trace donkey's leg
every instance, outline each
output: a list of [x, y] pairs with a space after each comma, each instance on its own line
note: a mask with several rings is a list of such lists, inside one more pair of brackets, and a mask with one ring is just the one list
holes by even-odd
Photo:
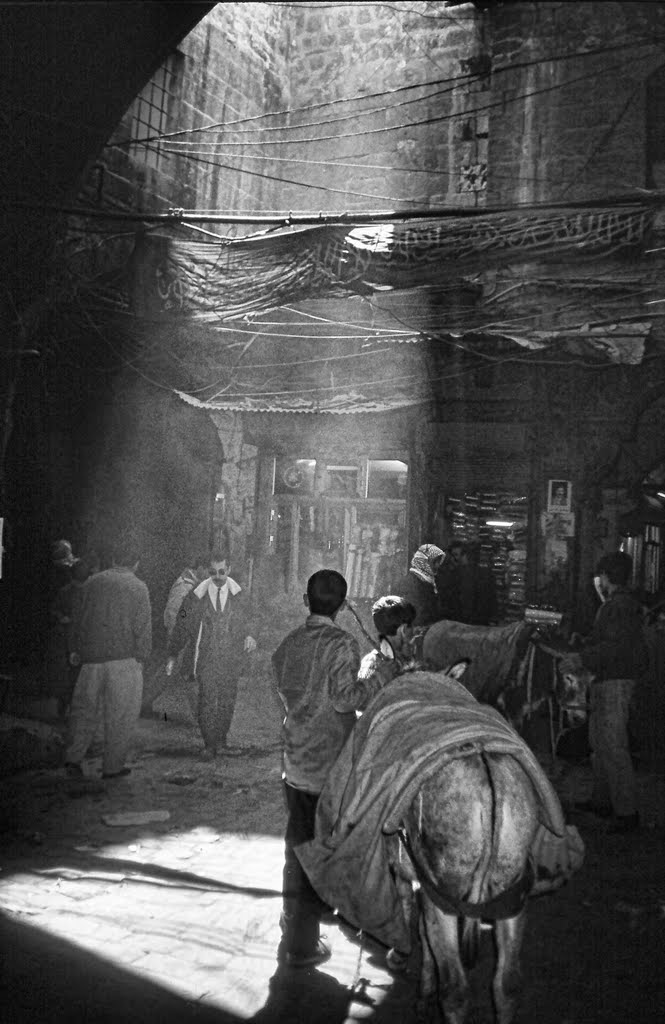
[[414, 890], [416, 879], [414, 869], [401, 841], [396, 834], [384, 836], [387, 856], [391, 872], [393, 876], [408, 937], [408, 944], [404, 949], [390, 948], [386, 955], [386, 966], [392, 973], [401, 973], [407, 970], [415, 936], [414, 931], [417, 926], [415, 911], [416, 905], [416, 894]]
[[497, 963], [493, 983], [493, 994], [497, 1020], [498, 1024], [511, 1024], [516, 1013], [518, 1000], [522, 989], [522, 980], [520, 964], [520, 953], [526, 921], [526, 911], [524, 910], [515, 917], [496, 921], [494, 930], [497, 952]]
[[431, 1021], [432, 1017], [427, 1015], [427, 1010], [432, 1007], [438, 992], [439, 1002], [443, 1015], [444, 1024], [464, 1024], [468, 1012], [469, 990], [466, 975], [460, 956], [458, 937], [458, 920], [456, 916], [445, 914], [430, 901], [422, 892], [422, 906], [420, 920], [420, 929], [422, 949], [422, 964], [419, 1009], [419, 1018], [425, 1021]]
[[[395, 881], [402, 912], [410, 940], [415, 927], [414, 920], [414, 912], [416, 900], [412, 882], [400, 875], [396, 875]], [[411, 940], [407, 949], [390, 948], [386, 955], [386, 965], [391, 972], [396, 973], [405, 972], [408, 967], [411, 950]]]

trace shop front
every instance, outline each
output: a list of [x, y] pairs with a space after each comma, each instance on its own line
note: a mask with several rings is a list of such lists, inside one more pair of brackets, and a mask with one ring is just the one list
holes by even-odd
[[270, 500], [260, 514], [267, 519], [265, 556], [269, 558], [285, 589], [302, 588], [308, 577], [319, 568], [333, 568], [345, 575], [351, 599], [370, 600], [382, 593], [396, 571], [402, 571], [406, 548], [407, 495], [409, 467], [405, 458], [359, 458], [344, 464], [332, 462], [323, 455], [316, 458], [290, 456], [268, 456], [264, 470], [272, 479]]

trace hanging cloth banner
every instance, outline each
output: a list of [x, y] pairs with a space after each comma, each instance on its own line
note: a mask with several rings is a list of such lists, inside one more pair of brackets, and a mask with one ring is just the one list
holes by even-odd
[[622, 206], [547, 210], [525, 213], [498, 213], [404, 222], [368, 224], [354, 227], [322, 225], [304, 229], [289, 229], [257, 238], [218, 242], [190, 242], [159, 235], [143, 235], [137, 243], [133, 261], [134, 309], [145, 317], [194, 317], [200, 320], [228, 320], [303, 300], [435, 284], [494, 266], [565, 256], [569, 259], [605, 256], [645, 244], [653, 219], [653, 205], [627, 204]]

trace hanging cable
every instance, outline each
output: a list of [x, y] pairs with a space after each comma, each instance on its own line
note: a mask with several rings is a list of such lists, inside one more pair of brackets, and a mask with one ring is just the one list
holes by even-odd
[[[606, 67], [551, 85], [495, 100], [481, 106], [402, 123], [383, 127], [365, 129], [357, 132], [342, 132], [331, 135], [312, 136], [303, 138], [267, 139], [255, 142], [247, 141], [234, 142], [221, 140], [218, 145], [225, 148], [256, 147], [278, 145], [282, 146], [326, 142], [338, 142], [343, 139], [372, 137], [389, 133], [407, 128], [425, 127], [475, 115], [484, 114], [495, 108], [504, 108], [518, 102], [553, 92], [606, 75], [616, 75], [634, 66], [634, 56], [631, 59]], [[292, 126], [296, 131], [299, 126]], [[321, 122], [324, 127], [327, 122]]]
[[[457, 89], [463, 83], [477, 80], [478, 76], [474, 73], [465, 73], [457, 75], [397, 86], [392, 89], [350, 97], [343, 97], [294, 108], [287, 108], [274, 111], [265, 111], [255, 115], [228, 121], [216, 122], [212, 124], [157, 134], [147, 137], [144, 141], [149, 142], [175, 139], [182, 135], [200, 134], [218, 130], [229, 130], [240, 124], [245, 124], [271, 117], [283, 117], [353, 102], [363, 102], [390, 97], [406, 91], [448, 84]], [[661, 42], [654, 34], [643, 39], [638, 36], [614, 45], [578, 51], [555, 54], [493, 67], [491, 75], [496, 76], [510, 71], [523, 70], [548, 63], [556, 63], [579, 59], [587, 59], [596, 56], [643, 47], [653, 48]], [[120, 140], [113, 144], [121, 147], [137, 143], [137, 138]]]
[[[270, 224], [278, 227], [356, 225], [417, 220], [476, 219], [497, 214], [544, 212], [551, 210], [591, 210], [605, 207], [638, 206], [651, 202], [655, 207], [665, 202], [665, 192], [635, 189], [631, 194], [608, 196], [602, 199], [517, 204], [476, 207], [425, 207], [414, 210], [401, 210], [334, 212], [294, 212], [238, 214], [210, 210], [203, 212], [175, 208], [165, 213], [144, 213], [112, 211], [10, 198], [0, 199], [0, 205], [62, 215], [80, 216], [95, 220], [123, 221], [148, 225], [191, 223]], [[228, 238], [223, 242], [229, 246], [235, 241], [249, 240]]]

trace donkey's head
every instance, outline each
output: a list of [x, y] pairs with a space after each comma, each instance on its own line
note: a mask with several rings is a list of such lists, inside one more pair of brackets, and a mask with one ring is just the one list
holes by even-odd
[[571, 728], [581, 725], [586, 721], [589, 689], [594, 676], [589, 670], [585, 669], [578, 654], [572, 653], [565, 656], [559, 660], [557, 668], [557, 677], [555, 685], [555, 697]]

